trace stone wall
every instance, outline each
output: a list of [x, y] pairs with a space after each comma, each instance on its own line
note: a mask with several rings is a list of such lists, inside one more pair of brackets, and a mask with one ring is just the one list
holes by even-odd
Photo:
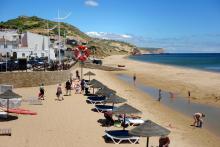
[[16, 72], [0, 73], [0, 84], [5, 84], [12, 85], [16, 88], [23, 87], [33, 87], [38, 86], [42, 83], [44, 83], [44, 85], [51, 85], [56, 84], [60, 82], [64, 82], [68, 79], [70, 78], [71, 70], [72, 70], [78, 66], [78, 64], [75, 64], [70, 70], [58, 71], [44, 71], [26, 72]]

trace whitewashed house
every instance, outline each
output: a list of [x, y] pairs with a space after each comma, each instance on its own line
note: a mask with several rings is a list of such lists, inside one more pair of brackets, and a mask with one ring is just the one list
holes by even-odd
[[15, 58], [20, 58], [39, 57], [50, 57], [51, 60], [56, 60], [54, 50], [53, 48], [50, 48], [50, 41], [48, 37], [46, 36], [41, 35], [28, 32], [21, 34], [16, 33], [13, 31], [0, 31], [0, 54], [1, 52], [4, 56], [5, 52], [7, 52], [12, 56]]

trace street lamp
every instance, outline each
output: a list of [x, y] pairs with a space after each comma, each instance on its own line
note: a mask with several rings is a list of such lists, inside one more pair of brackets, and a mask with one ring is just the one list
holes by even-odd
[[59, 56], [59, 64], [61, 64], [61, 60], [60, 47], [60, 20], [63, 20], [68, 18], [71, 14], [71, 13], [72, 12], [68, 13], [69, 14], [64, 17], [60, 17], [59, 10], [58, 8], [58, 18], [54, 18], [57, 19], [58, 27], [58, 38], [59, 46], [58, 44]]

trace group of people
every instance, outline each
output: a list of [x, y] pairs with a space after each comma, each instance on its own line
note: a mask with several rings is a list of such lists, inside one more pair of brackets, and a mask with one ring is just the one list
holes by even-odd
[[[66, 81], [65, 86], [66, 93], [65, 96], [69, 96], [71, 95], [71, 91], [74, 90], [75, 90], [75, 94], [85, 94], [83, 93], [87, 94], [89, 91], [88, 92], [89, 87], [84, 79], [79, 80], [81, 79], [80, 78], [78, 70], [76, 72], [76, 77], [75, 79], [71, 76], [69, 80]], [[56, 92], [57, 100], [62, 101], [60, 100], [64, 100], [63, 95], [62, 85], [60, 82], [57, 87]], [[43, 82], [39, 87], [39, 91], [38, 98], [39, 100], [43, 100], [45, 99], [44, 97], [45, 91]]]

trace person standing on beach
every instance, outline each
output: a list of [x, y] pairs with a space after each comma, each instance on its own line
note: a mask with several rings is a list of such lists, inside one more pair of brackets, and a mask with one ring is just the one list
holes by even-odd
[[76, 78], [79, 79], [80, 79], [79, 72], [80, 71], [76, 70]]
[[160, 101], [162, 97], [161, 93], [161, 89], [159, 89], [158, 93], [159, 91], [158, 101]]
[[38, 98], [40, 100], [44, 100], [44, 92], [45, 92], [44, 88], [44, 84], [43, 83], [40, 85], [39, 92], [40, 90]]
[[203, 122], [202, 117], [205, 117], [205, 114], [198, 112], [193, 115], [194, 121], [193, 125], [192, 126], [203, 128], [202, 127]]
[[133, 82], [135, 86], [136, 83], [136, 74], [134, 74], [133, 77]]
[[167, 136], [161, 136], [159, 139], [159, 147], [169, 147], [170, 141], [169, 137]]
[[70, 96], [71, 94], [71, 84], [69, 79], [66, 83], [66, 88], [65, 86], [66, 90], [66, 95]]
[[57, 89], [56, 95], [58, 99], [59, 101], [61, 96], [62, 99], [60, 100], [64, 100], [64, 99], [62, 95], [62, 88], [60, 83], [57, 88]]
[[81, 86], [81, 93], [83, 94], [84, 93], [85, 85], [85, 81], [86, 80], [82, 79], [80, 84]]

